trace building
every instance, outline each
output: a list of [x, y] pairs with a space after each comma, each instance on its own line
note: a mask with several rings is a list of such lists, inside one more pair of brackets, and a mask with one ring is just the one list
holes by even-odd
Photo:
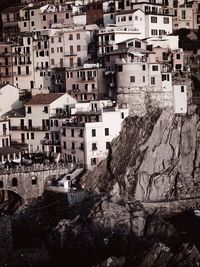
[[1, 116], [5, 113], [9, 111], [10, 109], [17, 108], [21, 107], [21, 103], [19, 100], [19, 89], [9, 84], [1, 84], [0, 87], [0, 104], [1, 102], [0, 109], [0, 116]]
[[106, 86], [104, 77], [104, 73], [105, 69], [99, 66], [99, 64], [84, 64], [83, 66], [78, 68], [72, 69], [66, 71], [66, 91], [72, 96], [79, 101], [88, 101], [92, 100], [101, 99], [106, 96], [107, 92], [106, 91]]
[[60, 149], [60, 139], [59, 132], [60, 134], [58, 119], [60, 118], [59, 114], [63, 111], [67, 111], [69, 107], [67, 107], [77, 101], [71, 97], [67, 94], [61, 93], [51, 93], [49, 94], [38, 94], [32, 97], [33, 98], [24, 105], [24, 110], [12, 110], [7, 114], [10, 118], [11, 126], [12, 142], [19, 145], [23, 147], [27, 147], [27, 151], [31, 153], [42, 152], [47, 154], [54, 153], [59, 153]]
[[75, 111], [74, 117], [71, 120], [63, 122], [61, 131], [62, 131], [61, 139], [62, 149], [62, 157], [64, 161], [75, 163], [80, 165], [87, 169], [91, 169], [92, 168], [106, 158], [108, 154], [111, 147], [111, 143], [114, 138], [118, 136], [121, 130], [123, 120], [128, 116], [128, 108], [120, 108], [113, 106], [111, 101], [100, 100], [98, 101], [92, 101], [87, 105], [80, 105]]

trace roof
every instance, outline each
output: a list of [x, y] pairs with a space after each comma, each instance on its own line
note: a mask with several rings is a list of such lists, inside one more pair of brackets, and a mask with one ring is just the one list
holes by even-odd
[[25, 6], [12, 6], [10, 7], [9, 7], [2, 11], [2, 13], [12, 13], [17, 12]]
[[45, 105], [50, 104], [65, 94], [63, 93], [50, 93], [48, 94], [38, 94], [32, 97], [32, 99], [28, 101], [25, 105], [40, 105], [44, 104]]
[[9, 111], [2, 115], [5, 117], [7, 116], [10, 117], [25, 117], [25, 108], [24, 107], [17, 109], [13, 109]]
[[6, 146], [8, 147], [1, 147], [0, 150], [0, 155], [5, 155], [9, 154], [18, 153], [20, 152], [20, 150], [13, 147]]
[[137, 12], [135, 11], [139, 11], [144, 12], [140, 9], [135, 9], [133, 10], [124, 10], [117, 12], [116, 11], [116, 15], [130, 14]]

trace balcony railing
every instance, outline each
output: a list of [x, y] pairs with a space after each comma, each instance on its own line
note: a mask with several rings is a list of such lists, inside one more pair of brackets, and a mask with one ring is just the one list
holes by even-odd
[[60, 146], [61, 144], [59, 140], [51, 140], [43, 139], [42, 141], [41, 139], [41, 144], [44, 145], [53, 145]]
[[36, 127], [20, 126], [12, 126], [11, 125], [10, 130], [15, 131], [49, 131], [50, 129], [50, 127], [49, 126], [39, 127], [41, 126]]
[[75, 127], [85, 127], [85, 123], [81, 122], [64, 122], [63, 121], [62, 126]]

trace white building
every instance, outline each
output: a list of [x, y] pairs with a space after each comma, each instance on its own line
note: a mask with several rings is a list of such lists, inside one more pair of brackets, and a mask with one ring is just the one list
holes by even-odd
[[9, 84], [1, 84], [0, 87], [0, 116], [7, 112], [11, 109], [15, 108], [19, 108], [21, 105], [20, 101], [19, 100], [19, 89]]
[[62, 135], [61, 139], [62, 147], [62, 156], [65, 161], [79, 164], [85, 167], [86, 169], [90, 169], [100, 162], [105, 159], [108, 154], [113, 138], [119, 135], [121, 130], [122, 122], [128, 115], [128, 108], [121, 109], [112, 106], [112, 102], [104, 100], [100, 101], [91, 101], [89, 105], [89, 111], [87, 106], [81, 111], [77, 110], [73, 120], [64, 122], [62, 125]]
[[187, 113], [187, 86], [183, 84], [176, 84], [172, 86], [174, 87], [173, 88], [174, 110], [175, 113]]
[[60, 153], [60, 139], [59, 118], [62, 111], [66, 111], [70, 108], [68, 107], [77, 101], [68, 95], [69, 94], [56, 93], [49, 94], [38, 94], [32, 97], [32, 99], [25, 104], [25, 112], [20, 114], [14, 111], [10, 111], [11, 115], [8, 114], [10, 118], [11, 123], [11, 127], [12, 141], [16, 143], [21, 144], [27, 145], [28, 151], [32, 153], [40, 151], [48, 154], [52, 152], [55, 153]]

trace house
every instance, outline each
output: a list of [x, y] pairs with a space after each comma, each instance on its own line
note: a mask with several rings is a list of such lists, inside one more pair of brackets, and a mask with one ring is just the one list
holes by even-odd
[[32, 153], [40, 151], [47, 154], [51, 153], [59, 153], [60, 149], [60, 138], [59, 134], [60, 132], [59, 125], [59, 121], [61, 111], [67, 111], [70, 105], [74, 106], [72, 105], [77, 101], [65, 93], [51, 93], [47, 94], [38, 94], [32, 97], [32, 99], [25, 104], [25, 109], [20, 111], [10, 111], [10, 114], [6, 114], [10, 117], [11, 125], [12, 143], [22, 144], [27, 147], [28, 152]]
[[66, 91], [76, 99], [79, 101], [88, 101], [98, 99], [102, 99], [102, 97], [105, 97], [106, 91], [106, 87], [105, 83], [104, 74], [105, 69], [100, 67], [99, 64], [85, 64], [81, 67], [75, 68], [76, 69], [71, 69], [66, 71]]
[[62, 156], [63, 160], [80, 165], [87, 169], [91, 169], [92, 168], [106, 158], [108, 154], [111, 147], [111, 143], [113, 139], [119, 135], [121, 128], [123, 120], [128, 116], [128, 108], [118, 108], [117, 106], [113, 106], [112, 102], [107, 100], [100, 100], [98, 101], [90, 101], [88, 110], [88, 106], [83, 107], [81, 111], [77, 110], [73, 118], [69, 122], [69, 120], [62, 123], [62, 127], [61, 129], [62, 133], [61, 138], [62, 152]]
[[132, 27], [135, 31], [139, 32], [138, 33], [136, 37], [141, 39], [145, 37], [146, 37], [145, 30], [146, 30], [144, 26], [145, 24], [145, 15], [143, 11], [139, 9], [135, 9], [133, 10], [126, 10], [118, 12], [115, 14], [116, 20], [116, 25], [119, 26], [123, 27], [127, 26], [128, 27]]

